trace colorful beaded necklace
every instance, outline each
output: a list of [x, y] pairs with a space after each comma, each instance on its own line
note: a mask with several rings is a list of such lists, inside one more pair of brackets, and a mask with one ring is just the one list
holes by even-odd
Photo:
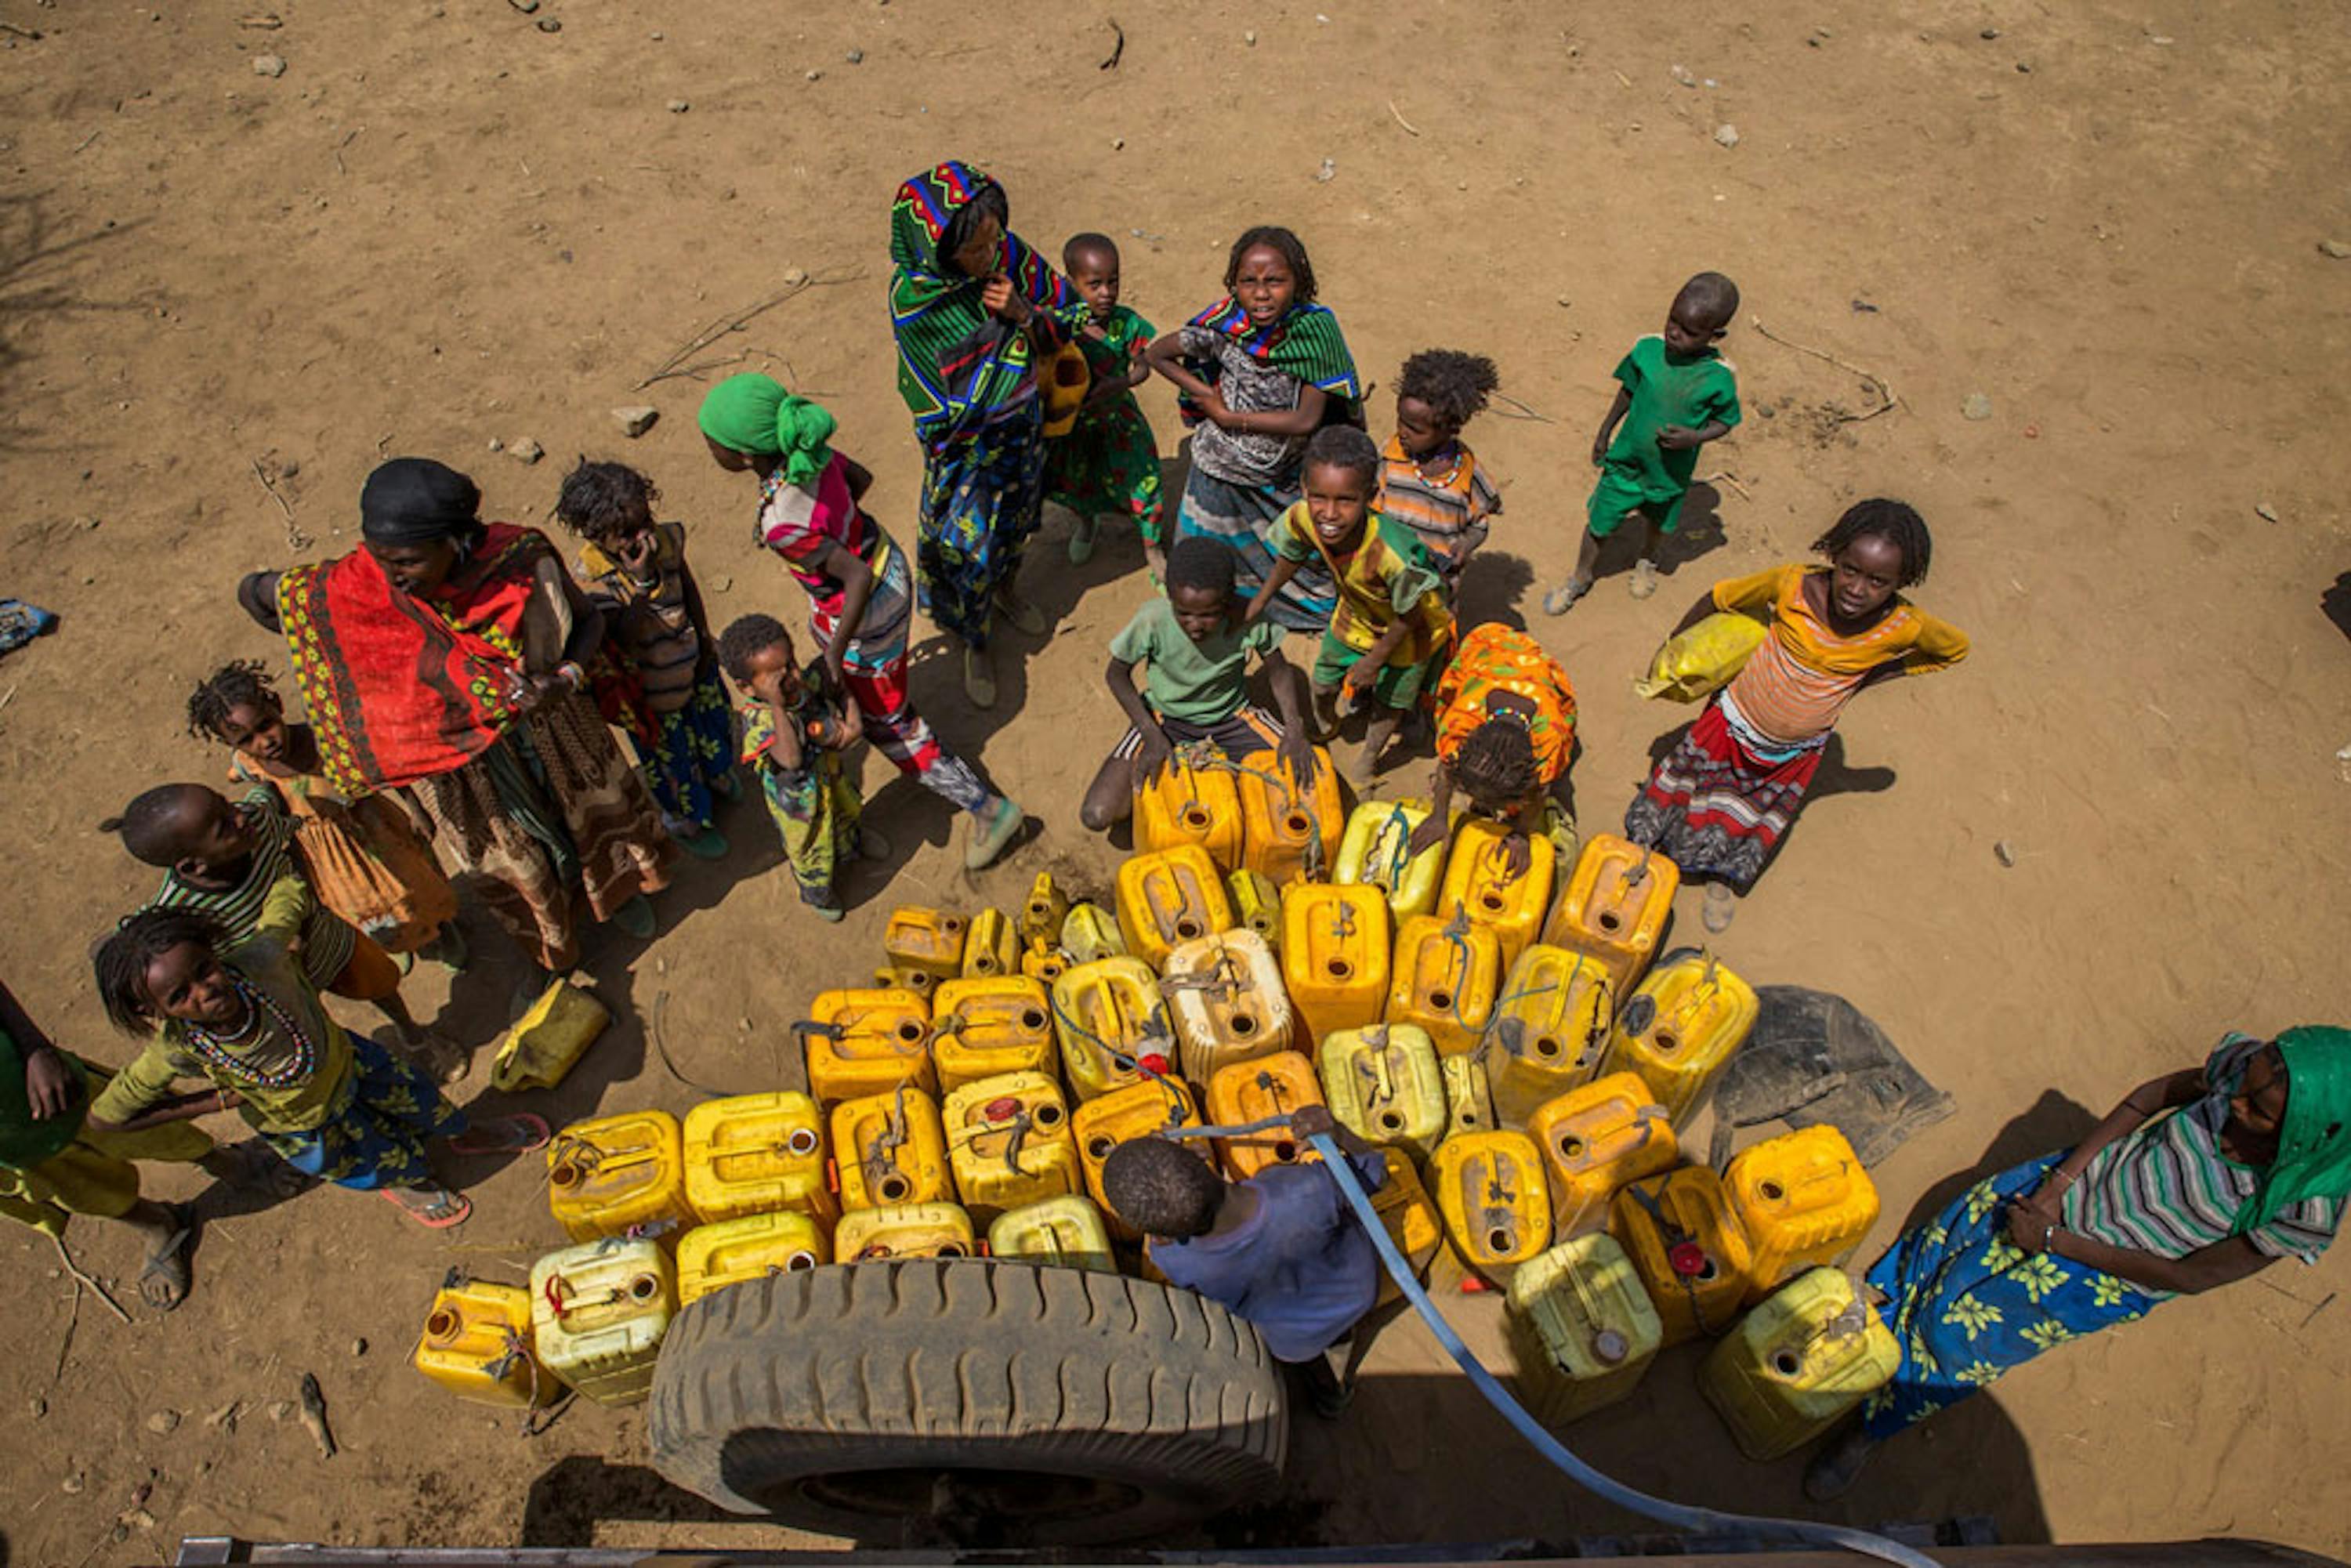
[[266, 1090], [287, 1089], [307, 1081], [314, 1071], [317, 1059], [315, 1044], [287, 1009], [238, 974], [230, 973], [231, 987], [248, 1008], [247, 1024], [227, 1039], [234, 1040], [251, 1032], [265, 1012], [272, 1023], [293, 1040], [295, 1059], [284, 1069], [275, 1072], [263, 1071], [226, 1049], [223, 1039], [192, 1023], [182, 1024], [185, 1041], [213, 1068]]

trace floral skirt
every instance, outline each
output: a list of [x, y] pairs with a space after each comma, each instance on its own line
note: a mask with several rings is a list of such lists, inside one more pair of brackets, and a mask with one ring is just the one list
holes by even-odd
[[995, 595], [1016, 577], [1027, 541], [1040, 525], [1045, 456], [1040, 408], [1032, 399], [1021, 407], [973, 431], [960, 432], [927, 446], [917, 551], [919, 587], [924, 607], [937, 625], [976, 649], [987, 645]]
[[319, 1126], [301, 1132], [263, 1132], [264, 1142], [303, 1174], [358, 1190], [436, 1186], [423, 1146], [426, 1138], [457, 1136], [468, 1126], [468, 1113], [445, 1099], [423, 1072], [371, 1038], [353, 1032], [354, 1066], [352, 1092], [348, 1101]]
[[651, 791], [665, 820], [690, 830], [708, 827], [715, 819], [714, 789], [731, 774], [735, 753], [731, 706], [716, 669], [702, 673], [684, 707], [652, 716], [655, 737], [645, 761]]

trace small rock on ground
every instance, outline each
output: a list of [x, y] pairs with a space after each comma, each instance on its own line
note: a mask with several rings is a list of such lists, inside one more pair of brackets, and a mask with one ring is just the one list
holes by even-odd
[[2280, 520], [2278, 512], [2273, 505], [2265, 501], [2256, 502], [2254, 508], [2256, 514], [2267, 521], [2274, 523]]
[[256, 75], [273, 78], [282, 77], [287, 68], [287, 63], [283, 57], [273, 54], [266, 54], [255, 57], [251, 63], [252, 70]]
[[809, 282], [809, 274], [802, 268], [794, 267], [786, 269], [782, 276], [782, 282], [786, 287], [798, 287]]
[[542, 17], [538, 20], [536, 26], [541, 32], [550, 34], [560, 32], [562, 24], [555, 17]]
[[2329, 239], [2319, 242], [2318, 248], [2324, 254], [2332, 258], [2338, 259], [2351, 258], [2351, 243], [2337, 239]]
[[632, 438], [641, 436], [654, 424], [660, 415], [657, 409], [650, 404], [614, 408], [613, 416], [621, 424], [626, 435]]
[[1717, 127], [1713, 132], [1713, 140], [1719, 144], [1728, 149], [1736, 147], [1740, 141], [1740, 135], [1734, 125], [1727, 122]]
[[1961, 410], [1964, 418], [1972, 421], [1981, 421], [1990, 419], [1993, 412], [1993, 405], [1990, 396], [1980, 392], [1969, 393], [1963, 401]]
[[527, 465], [535, 464], [544, 456], [544, 449], [536, 440], [526, 437], [511, 443], [507, 447], [508, 455]]
[[667, 108], [668, 111], [674, 114], [683, 114], [688, 111], [690, 108], [689, 100], [683, 99], [674, 99], [668, 101]]
[[182, 1420], [180, 1413], [175, 1410], [164, 1409], [156, 1412], [150, 1416], [146, 1423], [147, 1428], [157, 1435], [167, 1435], [175, 1429]]

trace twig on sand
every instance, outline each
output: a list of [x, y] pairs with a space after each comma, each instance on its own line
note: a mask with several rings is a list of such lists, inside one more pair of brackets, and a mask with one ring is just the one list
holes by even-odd
[[1126, 42], [1126, 37], [1123, 28], [1115, 18], [1104, 18], [1114, 36], [1113, 47], [1109, 56], [1100, 63], [1099, 69], [1107, 71], [1117, 68], [1121, 61]]
[[5, 21], [0, 21], [0, 30], [13, 36], [38, 42], [44, 36], [40, 31]]
[[1857, 423], [1876, 417], [1900, 404], [1901, 400], [1887, 380], [1879, 374], [1853, 364], [1822, 350], [1784, 338], [1772, 331], [1758, 318], [1752, 323], [1755, 331], [1767, 340], [1822, 361], [1860, 378], [1876, 390], [1883, 400], [1880, 405], [1859, 414], [1838, 414], [1837, 423]]
[[290, 507], [278, 491], [257, 458], [249, 458], [249, 464], [257, 481], [282, 512], [286, 525], [286, 538], [287, 548], [297, 553], [308, 549], [314, 541], [299, 528]]
[[72, 152], [77, 154], [93, 143], [102, 134], [102, 130], [94, 130], [72, 149]]
[[1495, 392], [1489, 395], [1492, 401], [1509, 405], [1509, 410], [1499, 411], [1501, 417], [1519, 419], [1548, 423], [1556, 423], [1551, 417], [1543, 414], [1520, 401], [1506, 394]]
[[1727, 469], [1705, 476], [1698, 482], [1709, 484], [1719, 482], [1728, 485], [1744, 500], [1752, 505], [1753, 497], [1737, 477]]
[[638, 391], [668, 378], [711, 368], [725, 361], [712, 361], [696, 366], [688, 362], [731, 333], [743, 331], [750, 321], [809, 288], [856, 282], [866, 275], [862, 267], [853, 272], [835, 277], [803, 277], [776, 294], [743, 310], [718, 319], [679, 347], [631, 390]]
[[1421, 136], [1422, 132], [1403, 116], [1393, 99], [1387, 100], [1386, 107], [1398, 124], [1408, 133], [1416, 137]]
[[2338, 1292], [2330, 1291], [2327, 1296], [2313, 1308], [2297, 1327], [2305, 1329], [2315, 1317], [2335, 1300]]
[[49, 1385], [54, 1388], [59, 1381], [78, 1327], [79, 1302], [84, 1292], [80, 1282], [77, 1278], [70, 1301], [68, 1320], [62, 1334]]
[[83, 1271], [75, 1262], [67, 1249], [61, 1237], [52, 1234], [50, 1238], [63, 1267], [78, 1286], [87, 1288], [126, 1326], [133, 1322], [131, 1315], [118, 1303], [99, 1281]]

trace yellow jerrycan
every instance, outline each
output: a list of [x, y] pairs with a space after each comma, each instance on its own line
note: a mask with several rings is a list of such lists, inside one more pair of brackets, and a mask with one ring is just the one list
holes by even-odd
[[1281, 953], [1285, 982], [1301, 1025], [1298, 1045], [1311, 1050], [1332, 1032], [1380, 1021], [1386, 1002], [1392, 944], [1388, 906], [1379, 889], [1364, 886], [1294, 882], [1283, 893], [1284, 934]]
[[951, 1200], [954, 1196], [944, 1129], [936, 1101], [928, 1092], [902, 1084], [885, 1092], [845, 1101], [832, 1109], [831, 1129], [841, 1207], [847, 1210]]
[[872, 989], [909, 993], [928, 1009], [937, 988], [941, 983], [939, 977], [928, 970], [904, 967], [885, 966], [873, 971]]
[[1274, 750], [1254, 752], [1241, 759], [1238, 784], [1244, 823], [1243, 865], [1281, 888], [1298, 880], [1314, 881], [1330, 874], [1338, 848], [1343, 816], [1338, 776], [1324, 747], [1312, 748], [1316, 765], [1314, 782], [1301, 788]]
[[1258, 936], [1278, 953], [1281, 936], [1280, 892], [1270, 881], [1259, 873], [1241, 868], [1228, 874], [1226, 881], [1235, 929], [1245, 929]]
[[1039, 941], [1032, 942], [1020, 956], [1020, 972], [1024, 977], [1033, 979], [1049, 988], [1071, 967], [1070, 961], [1058, 946]]
[[946, 982], [940, 987], [933, 1004], [932, 1054], [942, 1092], [949, 1092], [980, 1079], [1018, 1071], [1052, 1073], [1057, 1071], [1057, 1046], [1050, 1018], [1050, 1000], [1042, 982], [1017, 975], [1001, 977], [973, 977]]
[[961, 978], [991, 978], [1019, 974], [1019, 948], [1013, 922], [1002, 910], [985, 908], [973, 917], [966, 943], [961, 968]]
[[533, 1339], [541, 1363], [565, 1383], [598, 1404], [618, 1406], [642, 1402], [649, 1393], [660, 1343], [677, 1309], [675, 1274], [669, 1256], [654, 1240], [608, 1237], [543, 1256], [532, 1268], [529, 1285]]
[[1816, 1266], [1842, 1264], [1854, 1253], [1879, 1216], [1879, 1198], [1874, 1184], [1842, 1131], [1824, 1123], [1782, 1134], [1744, 1149], [1731, 1160], [1723, 1176], [1732, 1208], [1749, 1242], [1751, 1260], [1750, 1301], [1758, 1301], [1796, 1275]]
[[1462, 823], [1454, 838], [1435, 913], [1446, 916], [1459, 909], [1471, 922], [1493, 930], [1500, 947], [1504, 967], [1514, 964], [1520, 953], [1538, 936], [1552, 900], [1557, 850], [1552, 840], [1542, 832], [1528, 836], [1528, 867], [1515, 876], [1510, 871], [1505, 842], [1510, 831], [1505, 826], [1474, 816]]
[[1441, 841], [1416, 854], [1409, 854], [1409, 840], [1431, 814], [1428, 801], [1407, 798], [1397, 801], [1364, 801], [1348, 817], [1332, 880], [1340, 883], [1372, 885], [1383, 890], [1396, 923], [1435, 911], [1446, 859], [1446, 845]]
[[1293, 1048], [1294, 1019], [1280, 968], [1271, 946], [1253, 932], [1237, 929], [1179, 945], [1169, 953], [1161, 984], [1185, 1076], [1196, 1083], [1206, 1083], [1223, 1065]]
[[1153, 853], [1134, 855], [1122, 863], [1117, 875], [1117, 900], [1120, 926], [1132, 953], [1156, 970], [1164, 967], [1171, 947], [1230, 929], [1231, 912], [1220, 873], [1202, 847], [1186, 844]]
[[1609, 1230], [1633, 1261], [1664, 1326], [1667, 1344], [1721, 1333], [1731, 1326], [1746, 1296], [1750, 1268], [1748, 1246], [1720, 1179], [1709, 1167], [1687, 1166], [1627, 1184], [1611, 1200]]
[[1551, 1245], [1551, 1210], [1541, 1157], [1532, 1140], [1521, 1133], [1499, 1130], [1458, 1134], [1438, 1145], [1426, 1173], [1456, 1260], [1489, 1283], [1505, 1285], [1517, 1269]]
[[1103, 1213], [1091, 1198], [1074, 1195], [1066, 1195], [1040, 1200], [1008, 1210], [995, 1219], [987, 1230], [987, 1250], [992, 1257], [1108, 1273], [1117, 1273], [1110, 1233]]
[[893, 909], [884, 926], [883, 949], [888, 963], [894, 967], [924, 971], [941, 980], [960, 977], [970, 922], [961, 913], [917, 905], [901, 905]]
[[1049, 871], [1038, 873], [1019, 912], [1017, 923], [1019, 940], [1024, 948], [1058, 946], [1071, 902]]
[[561, 1395], [564, 1385], [538, 1360], [533, 1345], [530, 1293], [524, 1287], [469, 1281], [454, 1268], [433, 1301], [412, 1361], [418, 1371], [461, 1398], [476, 1403], [509, 1407], [536, 1407], [553, 1403]]
[[1421, 915], [1404, 921], [1399, 927], [1390, 969], [1391, 978], [1384, 1016], [1388, 1023], [1413, 1026], [1424, 1030], [1442, 1055], [1462, 1055], [1473, 1051], [1490, 1023], [1502, 976], [1502, 959], [1495, 931], [1458, 915], [1445, 918]]
[[1318, 1061], [1324, 1102], [1336, 1120], [1371, 1145], [1399, 1148], [1415, 1166], [1426, 1160], [1445, 1135], [1448, 1106], [1436, 1050], [1426, 1031], [1410, 1024], [1376, 1024], [1328, 1035], [1319, 1051]]
[[1757, 1306], [1707, 1355], [1699, 1373], [1699, 1388], [1727, 1423], [1740, 1450], [1752, 1460], [1768, 1461], [1792, 1452], [1826, 1432], [1864, 1399], [1891, 1380], [1900, 1363], [1900, 1348], [1892, 1332], [1841, 1270], [1824, 1267], [1804, 1272]]
[[1496, 1124], [1487, 1071], [1474, 1056], [1439, 1058], [1439, 1070], [1447, 1098], [1447, 1114], [1444, 1137], [1449, 1139], [1465, 1134], [1494, 1130]]
[[551, 1089], [559, 1085], [590, 1044], [611, 1022], [611, 1013], [594, 995], [559, 976], [501, 1039], [491, 1069], [491, 1083], [498, 1092], [511, 1093], [526, 1088]]
[[1192, 1092], [1179, 1078], [1163, 1077], [1140, 1082], [1079, 1104], [1071, 1114], [1071, 1127], [1078, 1152], [1086, 1192], [1102, 1209], [1115, 1236], [1132, 1240], [1139, 1234], [1124, 1225], [1110, 1204], [1102, 1181], [1102, 1164], [1119, 1145], [1167, 1128], [1201, 1125]]
[[1638, 987], [1621, 1009], [1602, 1071], [1608, 1072], [1633, 1071], [1646, 1079], [1678, 1130], [1688, 1126], [1714, 1078], [1746, 1039], [1760, 1009], [1754, 989], [1709, 955], [1686, 949], [1667, 956]]
[[665, 1111], [647, 1110], [573, 1123], [556, 1134], [549, 1145], [546, 1158], [550, 1211], [573, 1241], [623, 1236], [642, 1228], [673, 1228], [699, 1221], [687, 1199], [682, 1129], [676, 1118]]
[[1665, 1112], [1638, 1074], [1622, 1073], [1606, 1076], [1545, 1103], [1527, 1121], [1527, 1130], [1543, 1152], [1551, 1182], [1555, 1237], [1563, 1240], [1606, 1227], [1610, 1197], [1629, 1182], [1672, 1169], [1678, 1157], [1677, 1141]]
[[1610, 968], [1614, 992], [1620, 997], [1629, 992], [1655, 955], [1680, 882], [1679, 867], [1667, 856], [1603, 831], [1585, 843], [1565, 889], [1544, 930], [1542, 939], [1551, 945], [1593, 955]]
[[978, 1254], [974, 1230], [966, 1210], [952, 1202], [936, 1202], [861, 1210], [844, 1214], [833, 1239], [835, 1261], [850, 1263], [914, 1258], [963, 1258]]
[[1636, 1272], [1620, 1246], [1604, 1232], [1564, 1240], [1522, 1266], [1512, 1280], [1506, 1298], [1509, 1335], [1521, 1393], [1530, 1410], [1547, 1426], [1562, 1426], [1632, 1394], [1663, 1343], [1663, 1327]]
[[1129, 948], [1116, 916], [1098, 904], [1081, 902], [1071, 905], [1062, 924], [1060, 947], [1074, 965], [1085, 965], [1110, 956], [1126, 956]]
[[777, 1273], [806, 1270], [830, 1262], [830, 1243], [826, 1228], [805, 1212], [780, 1211], [743, 1216], [688, 1230], [679, 1240], [677, 1250], [678, 1290], [681, 1308], [727, 1286]]
[[938, 1082], [929, 1049], [930, 1008], [924, 998], [904, 988], [855, 988], [823, 991], [811, 1003], [812, 1019], [792, 1026], [803, 1045], [808, 1080], [813, 1095], [821, 1104], [882, 1092], [903, 1084], [935, 1092]]
[[[1382, 1224], [1416, 1278], [1424, 1277], [1444, 1239], [1443, 1220], [1423, 1185], [1406, 1149], [1389, 1145], [1378, 1150], [1386, 1168], [1386, 1178], [1380, 1189], [1369, 1196]], [[1379, 1305], [1401, 1298], [1401, 1289], [1383, 1270]]]
[[[1224, 1067], [1210, 1081], [1206, 1093], [1210, 1125], [1238, 1125], [1293, 1113], [1303, 1106], [1322, 1104], [1322, 1096], [1309, 1059], [1297, 1051], [1284, 1051]], [[1298, 1163], [1310, 1159], [1312, 1152], [1285, 1126], [1216, 1141], [1218, 1154], [1233, 1180], [1244, 1180], [1271, 1165]]]
[[686, 1195], [691, 1207], [705, 1223], [716, 1223], [746, 1215], [788, 1209], [801, 1212], [828, 1224], [838, 1216], [838, 1204], [829, 1186], [825, 1123], [816, 1102], [808, 1094], [786, 1091], [722, 1098], [693, 1106], [684, 1121]]
[[1183, 846], [1196, 847], [1223, 873], [1242, 863], [1244, 821], [1235, 774], [1217, 758], [1213, 747], [1179, 747], [1155, 779], [1138, 788], [1133, 816], [1134, 842], [1139, 852], [1148, 854]]
[[1526, 946], [1509, 973], [1484, 1041], [1485, 1062], [1499, 1124], [1522, 1126], [1538, 1107], [1593, 1079], [1606, 1053], [1616, 1009], [1610, 971], [1591, 956], [1540, 943]]
[[1000, 1211], [1078, 1191], [1082, 1178], [1066, 1103], [1057, 1080], [1044, 1073], [1023, 1071], [970, 1083], [947, 1095], [944, 1110], [956, 1187], [976, 1227], [990, 1222]]
[[1165, 1009], [1155, 972], [1139, 958], [1115, 956], [1079, 966], [1066, 972], [1051, 989], [1053, 1018], [1067, 1082], [1079, 1100], [1090, 1100], [1143, 1080], [1140, 1063], [1147, 1056], [1164, 1071], [1173, 1044]]

